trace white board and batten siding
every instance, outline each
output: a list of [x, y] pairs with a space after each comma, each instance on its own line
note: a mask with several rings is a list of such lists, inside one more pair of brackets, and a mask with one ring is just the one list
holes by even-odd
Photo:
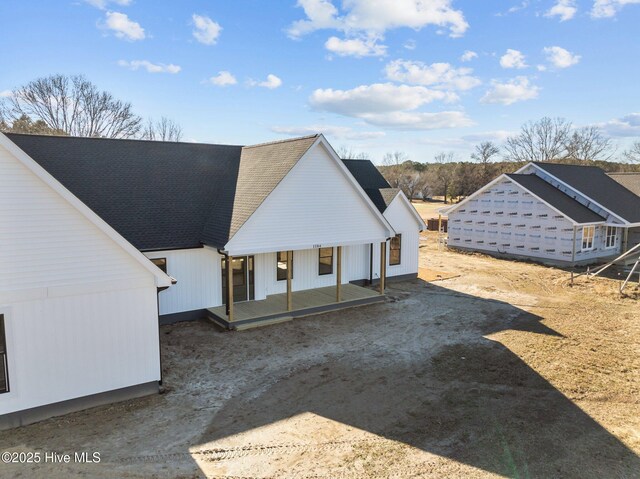
[[[419, 237], [423, 224], [418, 223], [414, 214], [413, 207], [408, 202], [402, 193], [399, 193], [385, 210], [384, 215], [398, 234], [401, 234], [401, 256], [399, 265], [388, 265], [386, 272], [387, 277], [402, 276], [418, 273], [419, 255]], [[390, 243], [387, 243], [387, 263], [390, 257], [389, 253]], [[379, 256], [374, 259], [374, 269], [379, 263]], [[379, 255], [379, 247], [374, 250]]]
[[92, 394], [160, 380], [155, 276], [50, 186], [38, 177], [6, 149], [0, 146], [0, 301], [0, 312], [4, 317], [6, 331], [10, 392], [0, 395], [0, 415]]
[[149, 259], [166, 258], [167, 274], [176, 279], [177, 283], [159, 293], [159, 307], [161, 315], [171, 314], [208, 308], [222, 305], [221, 274], [221, 261], [223, 257], [214, 248], [205, 247], [201, 248], [151, 252], [144, 253]]
[[224, 248], [232, 255], [251, 254], [281, 250], [302, 250], [320, 247], [355, 245], [383, 241], [391, 235], [388, 227], [377, 213], [372, 212], [373, 205], [359, 192], [346, 168], [332, 157], [322, 143], [318, 143], [304, 155], [234, 236]]

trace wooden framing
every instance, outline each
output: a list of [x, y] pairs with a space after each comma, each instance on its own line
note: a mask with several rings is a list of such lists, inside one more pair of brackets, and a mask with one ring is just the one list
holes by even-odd
[[381, 242], [380, 247], [380, 294], [383, 295], [385, 290], [386, 270], [386, 240], [385, 242]]
[[337, 259], [336, 282], [336, 302], [341, 302], [341, 293], [342, 271], [342, 246], [337, 246]]
[[287, 311], [292, 311], [293, 308], [292, 303], [292, 261], [293, 251], [287, 251], [286, 255], [287, 273], [286, 277], [287, 291]]
[[227, 256], [225, 260], [226, 264], [227, 296], [227, 314], [229, 322], [233, 321], [234, 296], [233, 285], [233, 256]]

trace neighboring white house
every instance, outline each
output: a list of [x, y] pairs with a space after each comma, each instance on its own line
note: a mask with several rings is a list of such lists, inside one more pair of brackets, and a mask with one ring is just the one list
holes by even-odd
[[[400, 279], [416, 277], [418, 269], [418, 234], [426, 226], [403, 193], [390, 187], [369, 161], [341, 161], [322, 135], [246, 147], [218, 145], [7, 134], [0, 134], [0, 371], [0, 428], [23, 424], [75, 409], [155, 392], [161, 379], [158, 323], [207, 317], [230, 329], [278, 317], [291, 317], [381, 300], [380, 294], [357, 285], [379, 283], [382, 290], [387, 276]], [[247, 310], [257, 308], [268, 312], [248, 317]]]
[[614, 180], [599, 168], [547, 163], [530, 163], [513, 174], [503, 174], [461, 202], [443, 210], [448, 216], [448, 245], [454, 248], [479, 251], [510, 257], [522, 257], [557, 264], [586, 264], [614, 257], [640, 242], [640, 197]]

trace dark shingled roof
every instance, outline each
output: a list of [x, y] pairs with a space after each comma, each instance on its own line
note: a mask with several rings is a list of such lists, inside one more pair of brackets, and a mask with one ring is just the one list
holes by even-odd
[[536, 165], [545, 171], [593, 200], [618, 216], [632, 223], [640, 222], [640, 197], [623, 186], [605, 173], [602, 169], [595, 167], [535, 162]]
[[535, 175], [531, 174], [507, 174], [506, 176], [536, 196], [540, 198], [577, 223], [589, 223], [606, 221], [605, 219], [552, 185]]
[[11, 134], [5, 135], [139, 250], [155, 250], [199, 247], [202, 243], [222, 248], [319, 136], [314, 136], [248, 147], [206, 144]]
[[620, 172], [618, 173], [608, 173], [608, 177], [609, 176], [629, 190], [640, 197], [640, 173], [628, 172]]
[[400, 190], [396, 188], [392, 188], [374, 164], [368, 160], [343, 159], [342, 161], [381, 213], [383, 213]]

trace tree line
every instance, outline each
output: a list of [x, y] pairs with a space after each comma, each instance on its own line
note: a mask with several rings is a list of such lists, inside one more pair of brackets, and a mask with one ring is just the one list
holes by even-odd
[[[597, 166], [608, 172], [627, 171], [640, 171], [640, 141], [614, 159], [615, 151], [610, 140], [596, 127], [574, 128], [570, 121], [559, 118], [546, 118], [526, 123], [518, 133], [508, 138], [502, 146], [490, 141], [482, 142], [475, 146], [468, 160], [459, 162], [453, 152], [440, 152], [428, 163], [412, 161], [402, 152], [387, 153], [384, 157], [380, 170], [392, 187], [401, 188], [409, 198], [424, 198], [443, 197], [445, 202], [468, 196], [502, 173], [510, 173], [532, 161]], [[354, 154], [345, 148], [338, 150], [340, 154]], [[355, 157], [364, 158], [368, 155], [361, 153]]]
[[157, 120], [149, 119], [145, 120], [134, 112], [131, 103], [116, 99], [113, 94], [101, 90], [83, 76], [52, 75], [36, 79], [13, 90], [7, 97], [0, 100], [0, 131], [7, 132], [50, 135], [66, 135], [86, 137], [123, 138], [169, 141], [179, 141], [182, 137], [182, 128], [174, 121], [164, 117]]

